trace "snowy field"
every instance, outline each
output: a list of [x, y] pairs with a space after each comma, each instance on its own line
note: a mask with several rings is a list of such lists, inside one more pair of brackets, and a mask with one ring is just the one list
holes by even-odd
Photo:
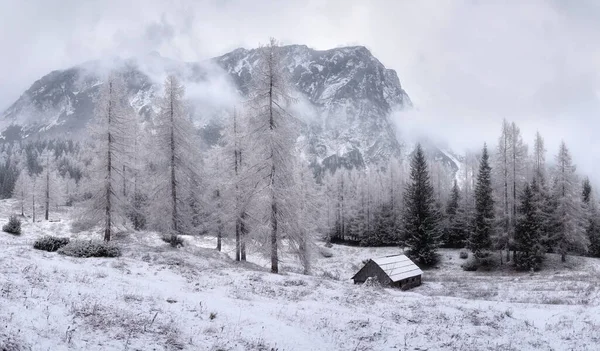
[[[314, 276], [299, 275], [300, 268], [289, 258], [283, 262], [283, 274], [275, 275], [268, 273], [267, 262], [250, 253], [248, 263], [233, 262], [231, 242], [226, 242], [223, 254], [214, 250], [215, 239], [185, 237], [187, 245], [180, 249], [172, 249], [159, 239], [158, 233], [127, 233], [119, 235], [115, 240], [124, 251], [121, 258], [74, 258], [32, 249], [33, 240], [42, 235], [101, 238], [99, 234], [88, 233], [72, 234], [66, 214], [54, 217], [57, 222], [24, 223], [21, 237], [0, 233], [0, 350], [102, 350], [495, 350], [600, 350], [600, 260], [572, 257], [564, 265], [551, 254], [542, 272], [531, 274], [501, 270], [491, 273], [463, 272], [457, 250], [443, 250], [441, 268], [425, 271], [422, 286], [407, 292], [352, 284], [350, 278], [367, 258], [399, 253], [398, 248], [365, 248], [338, 246], [328, 249], [334, 256], [327, 258], [320, 255], [314, 264]], [[13, 210], [14, 202], [3, 200], [0, 204], [0, 225]]]

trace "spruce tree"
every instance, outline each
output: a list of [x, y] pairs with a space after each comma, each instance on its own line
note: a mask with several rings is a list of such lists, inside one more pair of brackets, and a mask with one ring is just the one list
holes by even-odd
[[450, 198], [446, 207], [446, 216], [444, 232], [444, 246], [451, 248], [460, 248], [464, 247], [466, 239], [466, 232], [463, 210], [460, 206], [461, 201], [460, 190], [455, 179], [450, 195]]
[[526, 185], [522, 193], [520, 206], [518, 208], [518, 212], [515, 235], [515, 248], [518, 252], [515, 260], [517, 268], [527, 270], [538, 270], [543, 257], [543, 247], [541, 244], [541, 238], [543, 223], [539, 210], [541, 205], [536, 199], [536, 194], [533, 189], [539, 186], [534, 178], [532, 186]]
[[434, 195], [433, 188], [430, 182], [427, 165], [423, 151], [420, 145], [418, 144], [411, 163], [410, 179], [405, 191], [404, 198], [405, 205], [404, 218], [405, 243], [409, 248], [409, 255], [419, 263], [427, 266], [435, 264], [438, 258], [436, 252], [440, 237], [438, 227], [438, 217]]
[[592, 187], [590, 181], [588, 177], [587, 177], [583, 180], [582, 189], [582, 199], [585, 205], [589, 205], [592, 191]]
[[591, 257], [600, 257], [600, 213], [598, 210], [597, 204], [592, 195], [592, 187], [588, 177], [586, 177], [583, 182], [582, 191], [582, 200], [586, 210], [587, 223], [586, 224], [586, 233], [590, 243], [588, 252]]
[[495, 219], [494, 212], [494, 202], [492, 197], [491, 174], [491, 168], [489, 164], [489, 156], [486, 145], [484, 144], [483, 152], [480, 163], [475, 189], [475, 216], [472, 231], [468, 241], [468, 246], [476, 258], [483, 258], [488, 256], [488, 250], [490, 250], [492, 245], [491, 237], [493, 232], [493, 224]]

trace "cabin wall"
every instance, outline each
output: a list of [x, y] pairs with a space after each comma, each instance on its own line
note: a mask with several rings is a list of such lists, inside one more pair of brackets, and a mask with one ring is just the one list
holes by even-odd
[[387, 275], [377, 264], [372, 261], [369, 261], [356, 275], [354, 278], [354, 283], [356, 284], [365, 282], [367, 278], [372, 277], [376, 277], [381, 284], [386, 285], [390, 284], [392, 282]]
[[421, 275], [416, 276], [408, 278], [394, 283], [393, 286], [399, 288], [403, 290], [407, 290], [421, 285]]

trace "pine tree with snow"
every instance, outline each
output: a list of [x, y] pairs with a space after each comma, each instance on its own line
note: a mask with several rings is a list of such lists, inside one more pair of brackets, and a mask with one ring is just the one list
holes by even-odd
[[587, 237], [590, 243], [588, 254], [593, 257], [600, 257], [600, 213], [597, 202], [594, 198], [591, 183], [587, 177], [583, 180], [582, 191], [582, 200], [585, 208], [586, 232]]
[[461, 201], [460, 190], [458, 187], [457, 181], [455, 179], [450, 195], [450, 197], [446, 206], [445, 215], [444, 242], [444, 247], [455, 248], [461, 248], [465, 245], [467, 237], [466, 238], [467, 233], [466, 224], [464, 220], [463, 208], [461, 206]]
[[570, 153], [566, 145], [563, 140], [560, 146], [558, 154], [556, 158], [556, 168], [554, 176], [554, 181], [552, 193], [556, 206], [552, 215], [552, 221], [553, 231], [551, 240], [554, 245], [555, 251], [561, 255], [561, 260], [565, 263], [567, 254], [571, 251], [575, 250], [581, 252], [587, 252], [589, 241], [585, 233], [585, 219], [583, 215], [585, 210], [582, 204], [579, 182], [575, 173], [575, 167], [572, 163]]
[[409, 249], [408, 254], [420, 264], [428, 266], [435, 264], [438, 260], [437, 253], [440, 237], [438, 225], [439, 214], [437, 212], [433, 188], [430, 183], [427, 164], [424, 153], [419, 143], [411, 160], [410, 180], [406, 188], [404, 196], [405, 205], [404, 220], [404, 232], [405, 244]]
[[542, 261], [544, 252], [544, 248], [541, 241], [543, 226], [543, 218], [540, 217], [540, 208], [541, 204], [536, 198], [536, 192], [532, 188], [538, 187], [535, 178], [531, 187], [527, 184], [522, 192], [516, 226], [515, 237], [515, 249], [517, 252], [515, 259], [516, 267], [520, 269], [531, 270], [538, 270]]
[[584, 204], [589, 205], [590, 203], [592, 191], [592, 187], [590, 181], [588, 177], [587, 177], [583, 179], [582, 188], [582, 200]]
[[493, 237], [495, 216], [494, 211], [494, 201], [492, 196], [491, 173], [491, 168], [489, 164], [489, 157], [486, 144], [484, 147], [480, 162], [479, 171], [475, 188], [475, 214], [473, 228], [468, 241], [468, 246], [476, 258], [480, 259], [488, 256], [489, 252], [492, 247], [491, 237]]

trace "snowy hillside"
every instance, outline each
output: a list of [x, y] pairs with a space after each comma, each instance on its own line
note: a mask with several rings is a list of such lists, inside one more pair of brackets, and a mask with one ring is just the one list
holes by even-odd
[[[440, 268], [425, 272], [422, 286], [408, 292], [352, 284], [350, 279], [365, 259], [399, 252], [397, 248], [364, 248], [333, 245], [330, 258], [318, 256], [312, 277], [297, 274], [299, 267], [284, 258], [284, 275], [269, 274], [264, 262], [254, 252], [248, 257], [252, 262], [242, 264], [232, 261], [233, 244], [227, 240], [223, 254], [214, 250], [215, 239], [184, 237], [187, 244], [183, 249], [172, 249], [151, 232], [123, 233], [114, 239], [124, 252], [121, 258], [73, 258], [31, 249], [33, 239], [45, 234], [85, 238], [99, 235], [95, 233], [70, 234], [67, 212], [53, 217], [54, 222], [25, 223], [20, 238], [0, 232], [0, 349], [17, 350], [308, 350], [596, 350], [599, 342], [600, 310], [599, 260], [574, 257], [564, 266], [555, 255], [548, 255], [543, 271], [534, 274], [503, 271], [492, 273], [466, 272], [461, 269], [457, 250], [442, 250], [443, 259]], [[1, 201], [0, 218], [7, 218], [16, 204], [11, 201]]]

